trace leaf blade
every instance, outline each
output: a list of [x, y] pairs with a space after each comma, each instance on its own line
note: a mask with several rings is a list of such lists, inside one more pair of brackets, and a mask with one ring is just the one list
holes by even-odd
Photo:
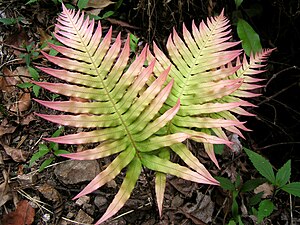
[[274, 184], [276, 182], [274, 172], [271, 164], [270, 163], [270, 162], [260, 155], [246, 148], [244, 148], [245, 151], [248, 156], [256, 169], [257, 169], [260, 174], [266, 178], [272, 183]]

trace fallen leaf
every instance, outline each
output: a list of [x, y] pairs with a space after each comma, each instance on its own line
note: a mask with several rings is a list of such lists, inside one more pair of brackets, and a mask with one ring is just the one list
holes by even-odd
[[274, 186], [268, 183], [264, 183], [258, 186], [258, 187], [254, 189], [254, 193], [257, 194], [261, 192], [263, 192], [262, 198], [267, 198], [269, 196], [273, 196], [274, 188]]
[[193, 192], [197, 189], [197, 184], [190, 181], [175, 178], [175, 179], [168, 180], [170, 181], [168, 182], [178, 191], [185, 196], [189, 198], [192, 197]]
[[0, 90], [4, 91], [2, 92], [12, 93], [16, 88], [15, 86], [18, 82], [13, 73], [13, 72], [6, 67], [3, 67], [2, 71], [4, 76], [1, 76], [0, 79]]
[[199, 191], [195, 191], [197, 192], [196, 201], [196, 203], [186, 203], [181, 209], [187, 217], [191, 219], [197, 224], [206, 224], [212, 221], [212, 217], [214, 210], [214, 202], [212, 202], [211, 198], [209, 195], [205, 195]]
[[15, 126], [12, 126], [8, 124], [7, 120], [4, 119], [1, 124], [0, 127], [0, 137], [4, 135], [5, 134], [10, 134], [14, 132], [16, 128]]
[[16, 210], [7, 214], [3, 216], [2, 223], [0, 224], [5, 225], [30, 225], [33, 223], [35, 214], [35, 210], [32, 207], [27, 200], [21, 200], [17, 205], [17, 206]]
[[31, 122], [37, 120], [37, 119], [33, 113], [29, 114], [25, 116], [22, 116], [21, 121], [20, 119], [20, 124], [23, 125], [27, 125]]
[[109, 0], [89, 0], [85, 8], [90, 8], [103, 9], [108, 6], [115, 3], [116, 2], [113, 2]]
[[30, 93], [20, 93], [21, 97], [20, 95], [19, 101], [15, 102], [10, 108], [9, 110], [13, 111], [14, 112], [21, 112], [25, 111], [29, 109], [31, 105], [31, 98]]
[[22, 76], [22, 80], [20, 79], [18, 79], [18, 83], [26, 82], [30, 82], [32, 77], [30, 74], [30, 73], [27, 66], [20, 66], [16, 68], [13, 72], [13, 73], [15, 76], [16, 77]]
[[37, 31], [40, 36], [40, 41], [42, 44], [46, 43], [53, 38], [52, 37], [52, 36], [48, 34], [47, 34], [45, 30], [39, 27], [38, 26]]
[[232, 150], [234, 154], [239, 155], [242, 151], [243, 147], [239, 139], [239, 136], [237, 134], [233, 134], [229, 136], [229, 141], [233, 142], [232, 143], [231, 148], [232, 146]]
[[31, 44], [30, 43], [30, 38], [26, 29], [21, 26], [20, 25], [20, 29], [17, 29], [19, 30], [7, 36], [5, 41], [7, 45], [9, 45], [14, 46], [13, 51], [14, 55], [18, 58], [20, 58], [20, 54], [24, 51], [21, 52], [19, 49], [21, 49], [17, 46], [22, 46]]
[[112, 24], [120, 26], [127, 28], [136, 29], [140, 29], [140, 28], [129, 24], [123, 21], [111, 18], [107, 18], [106, 20], [107, 20]]
[[[4, 179], [4, 180], [0, 185], [0, 207], [6, 203], [6, 202], [12, 198], [11, 193], [9, 191], [8, 177], [8, 173], [4, 168], [2, 171], [2, 175]], [[3, 166], [4, 164], [1, 153], [0, 155], [0, 166]]]
[[27, 158], [29, 155], [29, 153], [24, 151], [24, 150], [16, 148], [11, 147], [1, 142], [0, 143], [4, 149], [7, 155], [8, 155], [16, 162], [25, 162]]

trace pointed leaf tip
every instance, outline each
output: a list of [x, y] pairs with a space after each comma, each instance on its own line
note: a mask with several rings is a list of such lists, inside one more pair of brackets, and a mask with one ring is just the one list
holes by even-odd
[[220, 16], [222, 16], [223, 18], [225, 10], [224, 8], [223, 8], [220, 14]]

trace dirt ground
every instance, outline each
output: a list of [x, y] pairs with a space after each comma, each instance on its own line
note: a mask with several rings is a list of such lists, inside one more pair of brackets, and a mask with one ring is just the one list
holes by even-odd
[[[34, 116], [34, 112], [45, 113], [56, 113], [37, 104], [34, 87], [19, 87], [23, 83], [30, 82], [34, 77], [27, 68], [47, 64], [39, 52], [51, 36], [58, 13], [61, 11], [61, 6], [49, 0], [38, 0], [30, 4], [25, 3], [29, 1], [0, 0], [0, 19], [7, 18], [0, 23], [0, 146], [0, 225], [47, 224], [90, 224], [97, 221], [105, 211], [121, 184], [124, 172], [113, 181], [93, 193], [76, 200], [71, 200], [94, 176], [100, 172], [111, 159], [95, 161], [71, 161], [55, 155], [55, 150], [60, 149], [74, 152], [84, 146], [52, 145], [42, 139], [57, 132], [72, 133], [72, 128], [65, 127], [62, 131], [58, 126]], [[287, 160], [292, 159], [292, 174], [291, 181], [300, 181], [300, 155], [299, 151], [300, 137], [300, 18], [300, 1], [260, 0], [252, 1], [244, 0], [241, 10], [236, 10], [234, 0], [211, 1], [181, 0], [175, 1], [129, 0], [121, 2], [119, 9], [113, 4], [106, 6], [101, 5], [96, 12], [102, 16], [107, 12], [114, 11], [113, 15], [101, 21], [105, 31], [112, 25], [116, 35], [120, 30], [124, 34], [130, 32], [139, 38], [139, 45], [155, 41], [162, 47], [174, 26], [180, 32], [183, 22], [189, 27], [193, 19], [197, 24], [204, 18], [220, 13], [224, 7], [226, 16], [233, 21], [233, 36], [236, 37], [235, 18], [239, 12], [249, 21], [259, 35], [264, 48], [277, 48], [269, 60], [268, 72], [263, 74], [266, 85], [261, 91], [263, 95], [252, 101], [258, 107], [250, 110], [258, 116], [244, 119], [252, 132], [244, 133], [246, 140], [240, 140], [243, 144], [268, 158], [277, 171]], [[162, 218], [159, 217], [155, 199], [153, 174], [149, 171], [145, 170], [139, 180], [129, 200], [117, 215], [105, 224], [134, 224], [138, 225], [171, 224], [191, 225], [196, 224], [227, 224], [231, 217], [232, 194], [219, 187], [198, 184], [170, 176], [168, 178]], [[221, 169], [217, 169], [203, 151], [203, 147], [199, 144], [191, 142], [190, 144], [203, 164], [216, 176], [225, 176], [235, 181], [239, 176], [242, 181], [261, 177], [242, 151], [235, 155], [227, 149], [218, 158]], [[277, 209], [261, 224], [300, 224], [300, 200], [285, 193], [272, 194], [272, 187], [267, 185], [262, 187], [266, 193], [271, 192], [265, 197], [272, 200]], [[255, 220], [248, 211], [249, 201], [255, 193], [245, 193], [238, 196], [238, 208], [245, 224], [255, 224]], [[29, 167], [33, 154], [42, 148], [46, 148], [50, 151]], [[54, 96], [45, 90], [40, 90], [37, 98], [51, 100]], [[38, 80], [51, 81], [47, 75], [40, 73]], [[45, 161], [50, 165], [40, 172], [38, 171]], [[180, 161], [175, 156], [173, 161]], [[27, 219], [17, 219], [25, 216]]]

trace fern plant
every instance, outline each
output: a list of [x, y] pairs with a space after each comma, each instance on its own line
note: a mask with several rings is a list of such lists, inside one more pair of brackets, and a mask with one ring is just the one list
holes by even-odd
[[[192, 153], [182, 142], [189, 139], [204, 143], [206, 151], [214, 163], [218, 166], [213, 150], [213, 144], [231, 144], [223, 129], [242, 135], [239, 129], [248, 130], [232, 113], [250, 115], [241, 107], [253, 105], [239, 97], [252, 97], [256, 95], [247, 91], [261, 86], [253, 84], [261, 80], [250, 76], [261, 72], [262, 63], [272, 50], [267, 50], [250, 58], [250, 62], [244, 57], [243, 62], [238, 61], [242, 50], [227, 50], [240, 43], [227, 41], [231, 38], [228, 23], [222, 12], [220, 16], [208, 19], [206, 25], [203, 21], [198, 28], [193, 23], [191, 35], [183, 25], [183, 40], [174, 30], [168, 41], [167, 47], [169, 52], [169, 58], [154, 44], [153, 55], [147, 45], [132, 63], [130, 60], [129, 36], [123, 46], [120, 33], [112, 44], [112, 28], [103, 38], [100, 21], [95, 28], [95, 20], [90, 20], [82, 13], [66, 9], [63, 5], [63, 11], [57, 20], [55, 36], [64, 46], [50, 45], [50, 47], [59, 52], [61, 56], [51, 56], [45, 53], [42, 54], [59, 68], [38, 67], [42, 71], [65, 82], [63, 83], [33, 82], [52, 92], [70, 97], [69, 101], [57, 101], [53, 102], [37, 100], [40, 104], [65, 113], [61, 115], [36, 114], [45, 119], [61, 125], [95, 129], [45, 140], [66, 144], [76, 144], [99, 143], [97, 147], [76, 153], [62, 154], [62, 156], [79, 160], [92, 160], [114, 155], [114, 160], [79, 193], [75, 198], [88, 194], [115, 178], [126, 167], [126, 175], [118, 192], [106, 211], [96, 224], [102, 223], [119, 211], [129, 197], [141, 173], [143, 167], [155, 171], [155, 188], [158, 208], [161, 216], [167, 174], [200, 183], [215, 185], [219, 184]], [[171, 152], [177, 154], [188, 166], [182, 166], [170, 161]]]
[[147, 46], [133, 62], [129, 63], [130, 50], [128, 37], [123, 47], [120, 33], [111, 45], [112, 29], [102, 39], [102, 30], [100, 21], [96, 27], [94, 20], [90, 20], [82, 13], [66, 9], [63, 5], [63, 11], [57, 20], [55, 36], [64, 46], [50, 45], [50, 47], [60, 53], [60, 56], [52, 56], [43, 52], [43, 56], [59, 68], [51, 68], [39, 67], [40, 70], [65, 82], [63, 83], [35, 82], [33, 83], [52, 92], [70, 97], [68, 101], [36, 101], [45, 106], [65, 113], [61, 115], [36, 114], [41, 117], [52, 122], [67, 126], [87, 128], [95, 128], [91, 130], [59, 137], [45, 138], [49, 141], [66, 144], [76, 144], [99, 143], [97, 147], [81, 152], [61, 155], [72, 159], [83, 160], [91, 160], [116, 155], [113, 161], [80, 192], [75, 198], [85, 195], [97, 189], [113, 179], [127, 166], [126, 175], [118, 192], [107, 210], [96, 224], [100, 224], [115, 214], [126, 203], [142, 170], [143, 166], [162, 174], [169, 174], [199, 183], [217, 185], [219, 184], [210, 174], [198, 160], [193, 162], [193, 170], [172, 162], [164, 157], [161, 149], [183, 141], [191, 135], [182, 132], [167, 134], [158, 133], [175, 115], [179, 111], [180, 99], [176, 100], [175, 104], [163, 113], [159, 113], [168, 96], [175, 82], [172, 78], [165, 84], [170, 68], [167, 68], [148, 85], [146, 83], [152, 75], [156, 60], [152, 60], [146, 67], [146, 58]]
[[[245, 53], [240, 61], [241, 50], [232, 50], [232, 48], [240, 43], [228, 41], [233, 38], [230, 35], [229, 22], [223, 11], [220, 15], [212, 18], [208, 18], [206, 23], [202, 21], [198, 28], [193, 21], [191, 34], [183, 23], [183, 38], [180, 38], [175, 29], [168, 39], [167, 43], [168, 57], [159, 49], [154, 42], [153, 53], [148, 49], [147, 56], [148, 60], [156, 60], [154, 71], [156, 76], [167, 68], [172, 64], [168, 79], [175, 81], [172, 90], [161, 111], [162, 113], [167, 110], [179, 99], [181, 105], [179, 110], [163, 129], [164, 135], [174, 134], [178, 132], [183, 132], [191, 135], [190, 139], [204, 144], [205, 151], [218, 168], [219, 166], [214, 151], [213, 144], [222, 143], [231, 147], [231, 143], [227, 137], [226, 131], [235, 133], [242, 137], [243, 136], [239, 129], [249, 131], [244, 125], [244, 122], [240, 122], [234, 114], [248, 116], [254, 116], [241, 107], [255, 106], [242, 98], [254, 97], [259, 95], [250, 91], [262, 87], [257, 83], [263, 80], [252, 76], [264, 72], [261, 68], [265, 66], [263, 63], [274, 49], [267, 49], [251, 57], [248, 63]], [[170, 146], [169, 150], [164, 149], [164, 151], [171, 151], [177, 154], [193, 169], [193, 162], [197, 161], [196, 157], [189, 151], [186, 145], [179, 143]], [[166, 184], [166, 174], [156, 173], [156, 184], [157, 202], [160, 203], [159, 209], [162, 208], [163, 195]]]
[[[168, 57], [159, 49], [155, 43], [153, 48], [154, 56], [149, 50], [147, 55], [149, 60], [156, 59], [158, 63], [155, 64], [154, 71], [156, 75], [171, 65], [169, 80], [174, 79], [175, 82], [171, 92], [163, 107], [164, 111], [168, 109], [176, 102], [176, 99], [180, 99], [181, 103], [179, 111], [168, 124], [166, 133], [184, 132], [194, 136], [190, 139], [200, 142], [203, 142], [206, 152], [214, 163], [219, 167], [213, 148], [214, 141], [216, 136], [224, 140], [224, 143], [230, 147], [230, 143], [224, 130], [235, 133], [242, 137], [243, 136], [239, 129], [249, 131], [244, 125], [244, 122], [240, 122], [233, 113], [240, 115], [254, 116], [241, 107], [255, 106], [241, 98], [257, 97], [259, 94], [248, 92], [263, 86], [256, 83], [263, 80], [252, 76], [264, 72], [260, 68], [266, 66], [262, 64], [274, 49], [269, 49], [250, 57], [250, 62], [248, 62], [245, 54], [241, 63], [240, 58], [241, 50], [232, 50], [232, 48], [241, 42], [231, 42], [232, 36], [230, 36], [229, 22], [222, 12], [219, 16], [207, 19], [207, 23], [201, 22], [198, 28], [193, 21], [191, 34], [183, 23], [183, 40], [174, 29], [167, 42]], [[185, 146], [181, 144], [171, 146], [173, 151], [184, 150]]]

